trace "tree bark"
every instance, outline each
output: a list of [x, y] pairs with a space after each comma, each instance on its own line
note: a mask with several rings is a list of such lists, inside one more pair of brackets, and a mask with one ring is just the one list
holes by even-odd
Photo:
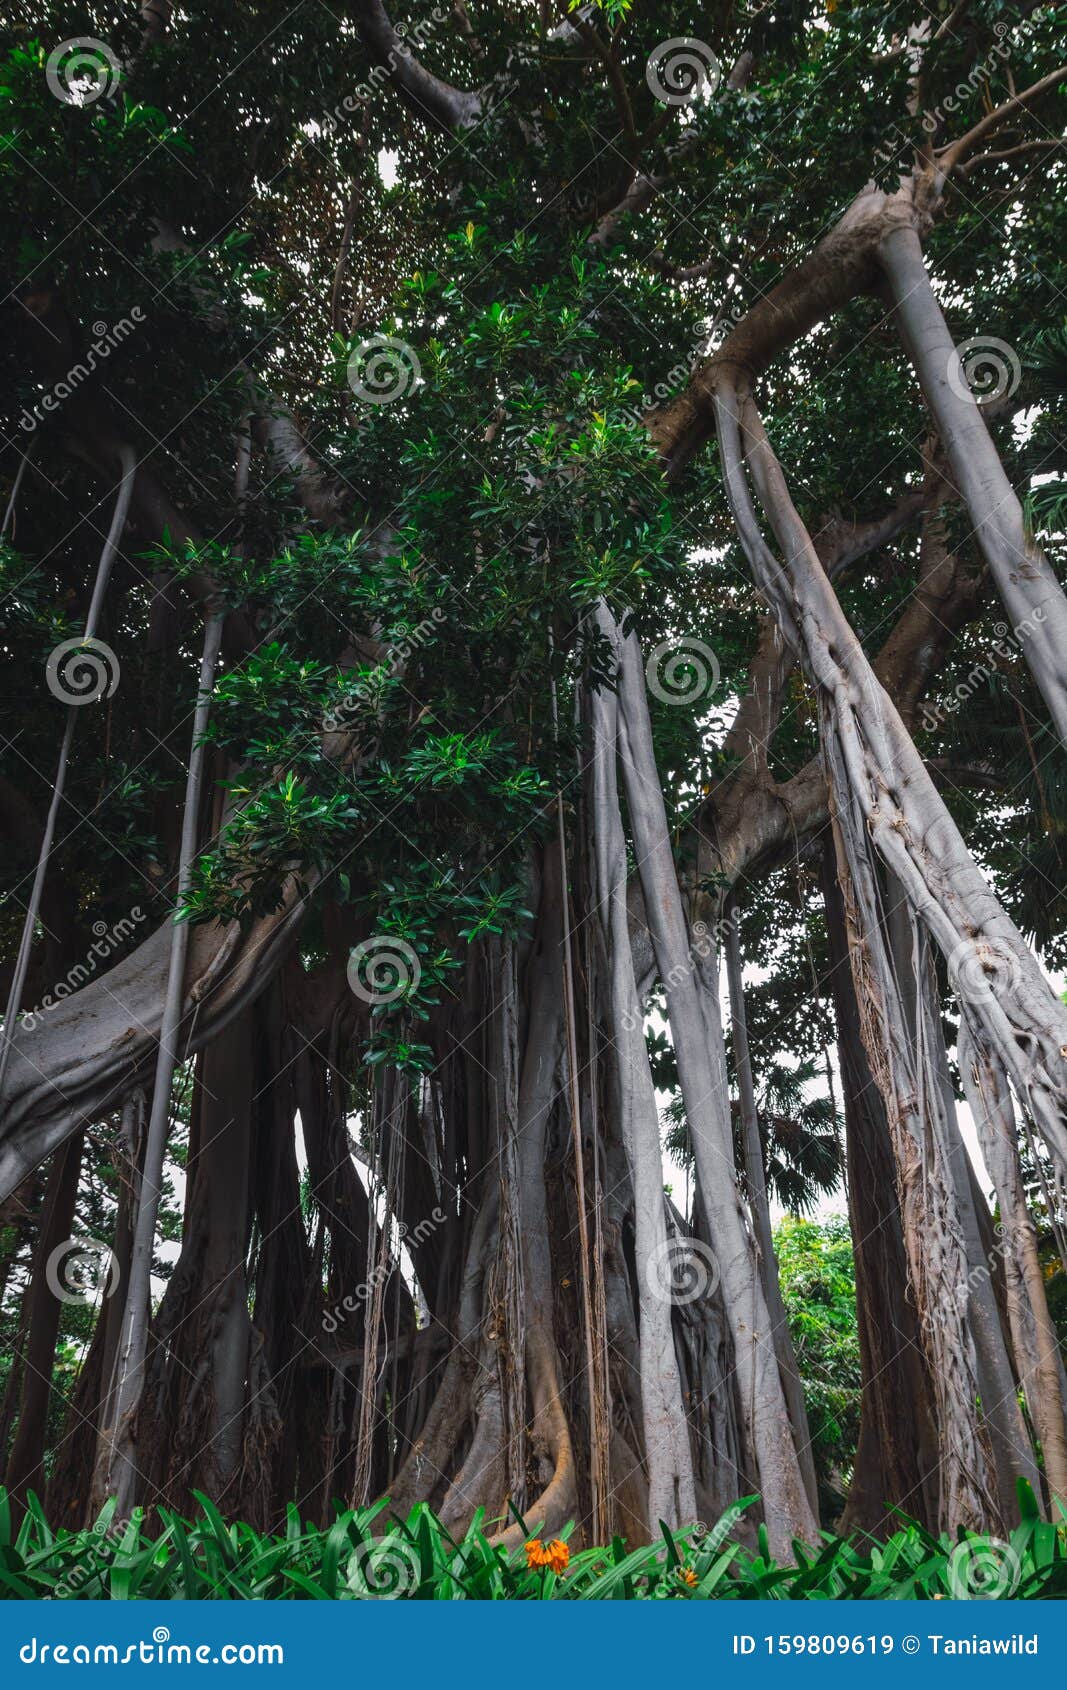
[[929, 940], [909, 914], [901, 887], [888, 875], [886, 924], [901, 1002], [911, 1038], [915, 1071], [929, 1074], [929, 1088], [923, 1096], [929, 1135], [936, 1144], [941, 1166], [951, 1180], [954, 1203], [945, 1203], [950, 1225], [952, 1208], [963, 1255], [964, 1279], [955, 1289], [961, 1312], [974, 1338], [982, 1421], [992, 1448], [997, 1472], [999, 1511], [1006, 1525], [1018, 1522], [1017, 1483], [1020, 1477], [1036, 1488], [1040, 1482], [1022, 1415], [995, 1293], [992, 1262], [987, 1256], [976, 1206], [974, 1174], [960, 1134], [946, 1052]]
[[702, 1198], [707, 1214], [733, 1339], [749, 1461], [762, 1496], [772, 1551], [779, 1560], [792, 1558], [794, 1538], [813, 1544], [818, 1532], [804, 1486], [773, 1344], [770, 1320], [737, 1185], [717, 989], [699, 987], [689, 944], [651, 737], [643, 668], [635, 635], [623, 641], [615, 631], [614, 640], [619, 666], [620, 752], [634, 841], [659, 972], [667, 992], [667, 1006]]
[[1054, 1327], [1049, 1314], [1034, 1225], [1028, 1209], [1015, 1130], [1014, 1110], [1003, 1071], [963, 1017], [960, 1029], [959, 1062], [965, 1090], [973, 1114], [982, 1155], [996, 1191], [1015, 1358], [1023, 1388], [1040, 1441], [1053, 1508], [1052, 1519], [1057, 1519], [1056, 1503], [1067, 1505], [1067, 1440], [1062, 1365]]
[[[658, 1112], [633, 969], [626, 908], [626, 850], [618, 804], [616, 757], [618, 703], [615, 694], [601, 688], [588, 696], [592, 743], [592, 800], [597, 908], [607, 963], [606, 1006], [608, 1036], [613, 1055], [621, 1126], [633, 1193], [638, 1312], [639, 1371], [650, 1528], [660, 1520], [675, 1528], [697, 1518], [692, 1459], [670, 1308], [656, 1264], [667, 1264], [671, 1248], [666, 1226]], [[610, 637], [610, 621], [603, 607], [598, 607], [597, 624]]]
[[861, 1374], [860, 1429], [852, 1482], [840, 1525], [842, 1533], [856, 1528], [883, 1538], [899, 1526], [898, 1508], [932, 1530], [938, 1529], [938, 1503], [936, 1402], [924, 1355], [914, 1300], [908, 1296], [908, 1269], [896, 1183], [895, 1161], [884, 1102], [868, 1063], [850, 964], [845, 909], [838, 882], [832, 837], [827, 833], [821, 856], [821, 881], [826, 913], [830, 969], [845, 1120], [848, 1209], [853, 1242]]
[[1033, 676], [1044, 697], [1061, 739], [1067, 744], [1067, 599], [1046, 557], [1027, 533], [1021, 503], [1005, 472], [980, 407], [966, 380], [951, 334], [929, 280], [918, 233], [910, 224], [895, 224], [880, 243], [879, 257], [888, 280], [902, 337], [917, 374], [961, 494], [972, 521], [977, 543], [987, 563]]
[[871, 839], [945, 956], [958, 989], [969, 994], [986, 1037], [997, 1051], [1059, 1165], [1067, 1169], [1067, 1010], [1052, 992], [1033, 955], [974, 862], [887, 694], [879, 683], [824, 574], [751, 401], [744, 407], [752, 473], [787, 560], [783, 570], [763, 541], [744, 479], [736, 387], [723, 377], [717, 400], [724, 473], [741, 540], [757, 583], [776, 608], [787, 638], [801, 657], [819, 697], [824, 753], [839, 817], [850, 816], [850, 831]]

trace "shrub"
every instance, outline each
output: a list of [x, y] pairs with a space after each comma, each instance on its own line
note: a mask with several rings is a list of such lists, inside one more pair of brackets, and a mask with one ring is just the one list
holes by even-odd
[[1031, 1491], [1021, 1486], [1022, 1520], [1006, 1541], [965, 1533], [934, 1537], [909, 1520], [882, 1545], [826, 1535], [819, 1547], [796, 1546], [797, 1565], [781, 1566], [771, 1558], [762, 1526], [755, 1532], [755, 1547], [745, 1547], [729, 1537], [741, 1507], [711, 1529], [700, 1525], [674, 1533], [663, 1526], [660, 1541], [631, 1549], [617, 1536], [610, 1546], [570, 1551], [558, 1540], [541, 1552], [521, 1546], [509, 1552], [492, 1541], [483, 1510], [457, 1541], [425, 1504], [415, 1507], [405, 1521], [388, 1515], [386, 1501], [361, 1509], [340, 1509], [328, 1529], [306, 1525], [290, 1504], [284, 1532], [264, 1534], [241, 1522], [226, 1524], [215, 1505], [199, 1494], [200, 1516], [191, 1522], [160, 1508], [154, 1532], [137, 1511], [129, 1522], [116, 1522], [111, 1502], [91, 1530], [53, 1532], [35, 1496], [15, 1531], [7, 1495], [0, 1489], [0, 1590], [8, 1599], [366, 1599], [370, 1598], [524, 1600], [883, 1599], [972, 1596], [1042, 1598], [1067, 1595], [1067, 1528], [1041, 1520]]

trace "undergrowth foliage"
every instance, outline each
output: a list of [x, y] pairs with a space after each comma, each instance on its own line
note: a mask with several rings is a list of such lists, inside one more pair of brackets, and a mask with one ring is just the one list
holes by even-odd
[[[0, 972], [12, 979], [0, 1063], [0, 1470], [12, 1494], [0, 1579], [8, 1596], [652, 1598], [1050, 1594], [1062, 1586], [1063, 1530], [1037, 1516], [1067, 1494], [1067, 1433], [1054, 1322], [1067, 1282], [1067, 1020], [1039, 972], [1067, 967], [1067, 761], [1046, 709], [1067, 725], [1067, 674], [1010, 605], [1026, 578], [993, 543], [992, 470], [1025, 499], [1029, 532], [1060, 549], [1067, 502], [1062, 18], [1055, 6], [938, 0], [936, 29], [900, 0], [692, 7], [677, 0], [457, 8], [458, 29], [428, 0], [405, 0], [405, 50], [381, 51], [381, 0], [289, 10], [14, 2], [0, 58], [0, 203], [11, 327], [0, 339], [0, 624], [13, 725], [0, 752]], [[954, 1095], [980, 1085], [1032, 1112], [1013, 1160], [1001, 1154], [994, 1205], [960, 1179]], [[1006, 352], [1014, 381], [980, 417], [932, 403], [967, 346]], [[54, 677], [97, 615], [116, 673], [91, 710], [63, 711]], [[56, 98], [53, 45], [78, 32], [122, 70], [107, 98]], [[723, 69], [691, 100], [664, 99], [652, 71], [675, 46], [700, 48]], [[788, 1222], [772, 1250], [770, 1205], [809, 1215], [847, 1179], [850, 1223]], [[97, 1313], [52, 1270], [88, 1258], [108, 1266]], [[798, 506], [760, 490], [761, 414]], [[990, 430], [992, 459], [970, 489], [953, 456]], [[748, 471], [784, 567], [749, 533]], [[935, 371], [905, 301], [947, 342]], [[685, 1185], [663, 1191], [662, 1128]], [[730, 1029], [720, 1028], [720, 961], [730, 976]], [[508, 1496], [525, 1519], [498, 1541]]]
[[287, 1507], [285, 1531], [264, 1534], [241, 1522], [227, 1524], [211, 1500], [196, 1492], [201, 1514], [190, 1522], [162, 1508], [154, 1531], [138, 1508], [129, 1521], [117, 1521], [110, 1501], [90, 1530], [53, 1531], [34, 1496], [16, 1532], [6, 1493], [0, 1488], [0, 1594], [10, 1599], [616, 1600], [809, 1599], [1047, 1599], [1067, 1596], [1067, 1527], [1042, 1520], [1029, 1486], [1019, 1485], [1021, 1521], [1007, 1540], [966, 1532], [934, 1536], [903, 1516], [900, 1528], [882, 1544], [825, 1534], [818, 1548], [795, 1544], [796, 1566], [782, 1566], [772, 1558], [763, 1524], [747, 1533], [742, 1511], [757, 1500], [748, 1497], [710, 1528], [702, 1523], [675, 1532], [662, 1524], [658, 1541], [631, 1550], [619, 1535], [607, 1546], [569, 1551], [570, 1525], [544, 1555], [529, 1523], [516, 1516], [528, 1541], [510, 1551], [494, 1540], [495, 1523], [480, 1508], [462, 1537], [453, 1537], [427, 1505], [418, 1504], [403, 1521], [390, 1513], [387, 1499], [360, 1509], [338, 1509], [334, 1523], [324, 1530], [303, 1522], [295, 1505]]

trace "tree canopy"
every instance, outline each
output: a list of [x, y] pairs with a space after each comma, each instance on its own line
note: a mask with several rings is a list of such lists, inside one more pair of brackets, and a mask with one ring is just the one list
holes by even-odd
[[[432, 1501], [447, 1528], [488, 1509], [635, 1538], [758, 1494], [776, 1550], [814, 1531], [837, 1443], [859, 1436], [845, 1523], [882, 1531], [896, 1506], [933, 1526], [1009, 1527], [1020, 1477], [1051, 1507], [1067, 1486], [1063, 1369], [1042, 1283], [1067, 1227], [1067, 1013], [1047, 982], [1067, 969], [1067, 609], [1060, 584], [1067, 503], [1063, 8], [987, 0], [906, 4], [449, 3], [192, 6], [13, 6], [3, 58], [4, 446], [0, 600], [8, 706], [0, 770], [5, 1017], [0, 1078], [9, 1485], [43, 1489], [71, 1524], [103, 1497], [179, 1504], [206, 1488], [263, 1525], [295, 1494], [323, 1520], [331, 1497]], [[850, 1222], [828, 1241], [855, 1283], [856, 1332], [820, 1334], [815, 1361], [787, 1307], [804, 1225], [796, 1223], [778, 1284], [769, 1204], [800, 1212], [843, 1188]], [[105, 1272], [77, 1378], [52, 1376], [62, 1301], [53, 1259], [88, 1230]], [[988, 1184], [974, 1174], [957, 1126], [967, 1098]], [[664, 1200], [661, 1138], [693, 1177]]]

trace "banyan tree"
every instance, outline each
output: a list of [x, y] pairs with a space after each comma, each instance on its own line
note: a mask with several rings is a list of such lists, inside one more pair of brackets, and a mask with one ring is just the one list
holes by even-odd
[[[1066, 393], [1063, 14], [1056, 6], [942, 0], [935, 7], [484, 0], [298, 7], [16, 5], [5, 41], [3, 615], [7, 703], [0, 780], [5, 998], [0, 1077], [6, 1484], [67, 1522], [209, 1494], [225, 1512], [269, 1524], [289, 1502], [325, 1521], [335, 1501], [429, 1502], [452, 1531], [483, 1507], [510, 1541], [527, 1522], [638, 1542], [752, 1496], [779, 1558], [817, 1537], [823, 1498], [771, 1233], [778, 1190], [822, 1155], [822, 1184], [847, 1199], [855, 1266], [863, 1404], [843, 1523], [877, 1533], [901, 1510], [931, 1526], [1006, 1531], [1024, 1478], [1049, 1512], [1067, 1495], [1066, 1379], [1046, 1289], [1067, 1225], [1067, 1009], [1053, 985], [1067, 958], [1067, 602], [1061, 580]], [[774, 1112], [768, 1077], [783, 1061], [798, 1074], [796, 1109]], [[73, 1298], [80, 1314], [77, 1366], [56, 1363]], [[90, 1259], [96, 1296], [76, 1301]]]

